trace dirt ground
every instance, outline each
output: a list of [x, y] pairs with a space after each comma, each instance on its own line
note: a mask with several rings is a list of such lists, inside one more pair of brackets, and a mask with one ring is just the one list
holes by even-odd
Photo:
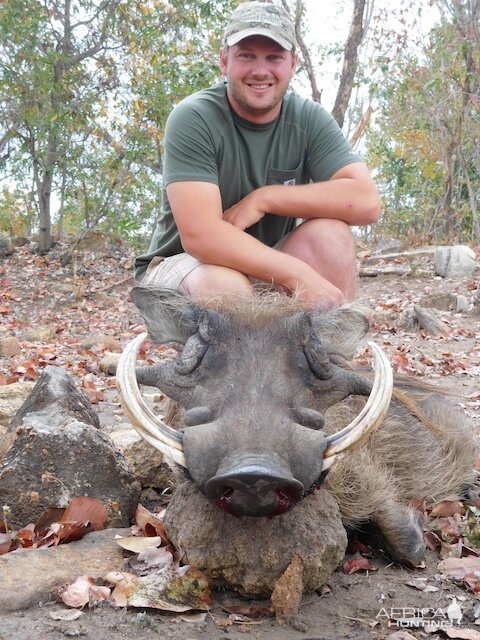
[[[51, 612], [66, 609], [57, 603], [48, 602], [25, 611], [2, 614], [0, 620], [0, 640], [57, 640], [67, 637], [116, 640], [162, 638], [176, 640], [210, 639], [227, 640], [249, 637], [261, 640], [330, 640], [343, 638], [351, 640], [386, 639], [403, 625], [394, 619], [415, 617], [424, 620], [435, 611], [444, 610], [456, 599], [464, 613], [461, 627], [450, 628], [449, 637], [480, 638], [480, 628], [474, 624], [480, 616], [480, 602], [474, 594], [439, 576], [437, 551], [428, 551], [425, 568], [412, 570], [393, 564], [380, 553], [373, 554], [372, 563], [375, 570], [345, 575], [340, 568], [333, 574], [324, 592], [305, 595], [297, 617], [292, 625], [279, 626], [273, 617], [255, 617], [255, 613], [269, 603], [245, 600], [227, 591], [215, 592], [212, 611], [191, 617], [152, 611], [118, 609], [105, 603], [86, 610], [78, 620], [67, 622], [52, 619]], [[460, 400], [475, 430], [480, 431], [479, 381], [480, 377], [480, 314], [471, 310], [460, 313], [436, 310], [436, 315], [448, 324], [449, 332], [443, 337], [432, 338], [420, 330], [407, 331], [398, 329], [397, 322], [401, 313], [424, 296], [440, 292], [465, 296], [471, 305], [479, 294], [480, 280], [474, 277], [458, 281], [447, 281], [434, 276], [432, 255], [421, 258], [422, 277], [381, 276], [360, 278], [357, 298], [370, 309], [372, 328], [370, 337], [383, 347], [396, 370], [439, 384], [454, 386], [456, 391], [471, 397]], [[88, 253], [76, 266], [77, 272], [72, 275], [71, 267], [59, 268], [55, 255], [41, 262], [24, 249], [14, 257], [4, 260], [0, 275], [12, 290], [20, 291], [22, 300], [11, 300], [12, 314], [3, 316], [4, 326], [14, 318], [15, 322], [7, 327], [19, 334], [30, 324], [55, 323], [58, 336], [88, 334], [94, 326], [113, 335], [124, 344], [141, 321], [127, 299], [128, 283], [128, 260], [122, 252], [99, 263]], [[103, 399], [96, 404], [102, 424], [107, 429], [119, 414], [114, 388], [105, 384]], [[420, 626], [403, 629], [411, 636], [394, 636], [395, 640], [414, 638], [446, 638], [442, 632], [426, 633], [420, 621]], [[75, 372], [75, 358], [68, 353], [66, 340], [56, 362]], [[12, 363], [0, 362], [0, 374], [7, 376], [13, 369]], [[228, 612], [232, 604], [241, 605], [248, 616]], [[101, 385], [102, 375], [94, 368], [93, 384]], [[425, 580], [415, 588], [407, 584], [417, 577]], [[467, 629], [478, 630], [479, 635], [457, 635]], [[22, 298], [29, 291], [29, 304]]]

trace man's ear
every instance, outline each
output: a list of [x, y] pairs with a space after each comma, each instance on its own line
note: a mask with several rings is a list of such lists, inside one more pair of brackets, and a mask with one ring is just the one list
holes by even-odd
[[227, 69], [227, 55], [223, 46], [220, 48], [219, 55], [219, 59], [220, 67], [222, 75], [226, 75]]
[[292, 65], [291, 78], [293, 78], [296, 72], [297, 67], [299, 59], [298, 53], [296, 52], [292, 54]]

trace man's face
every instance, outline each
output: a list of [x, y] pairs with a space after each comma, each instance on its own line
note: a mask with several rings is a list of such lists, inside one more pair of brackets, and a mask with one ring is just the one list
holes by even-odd
[[280, 111], [282, 99], [294, 74], [297, 62], [297, 55], [285, 50], [273, 40], [263, 36], [251, 36], [230, 47], [226, 55], [222, 49], [220, 53], [220, 64], [222, 73], [226, 76], [228, 83], [227, 93], [232, 107], [238, 115], [256, 124], [261, 124], [273, 121]]

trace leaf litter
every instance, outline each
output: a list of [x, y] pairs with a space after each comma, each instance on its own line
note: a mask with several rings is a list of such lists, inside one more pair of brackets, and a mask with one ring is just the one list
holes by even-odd
[[[71, 277], [70, 269], [60, 268], [54, 255], [44, 258], [31, 255], [28, 249], [18, 249], [22, 269], [12, 270], [12, 278], [3, 278], [0, 290], [0, 335], [17, 335], [23, 353], [0, 362], [0, 385], [26, 380], [34, 380], [49, 363], [61, 366], [74, 375], [93, 403], [103, 404], [107, 391], [115, 382], [99, 369], [99, 360], [107, 350], [100, 344], [86, 350], [80, 345], [86, 328], [111, 335], [124, 342], [145, 329], [133, 317], [125, 296], [126, 283], [120, 292], [110, 288], [111, 281], [118, 278], [118, 260], [111, 259], [112, 268], [108, 268], [108, 261], [85, 260], [85, 268], [91, 272], [91, 278]], [[447, 318], [449, 325], [449, 336], [433, 338], [424, 332], [410, 332], [399, 329], [395, 320], [409, 305], [418, 301], [418, 295], [404, 288], [405, 295], [387, 298], [384, 303], [371, 299], [372, 307], [378, 307], [372, 318], [372, 332], [383, 345], [396, 371], [415, 377], [442, 378], [453, 377], [475, 380], [480, 374], [480, 336], [479, 331], [466, 329], [456, 317]], [[445, 562], [454, 559], [466, 560], [467, 571], [459, 584], [477, 596], [478, 580], [476, 569], [472, 571], [473, 559], [479, 555], [478, 506], [473, 504], [464, 512], [449, 512], [449, 506], [443, 505], [435, 512], [425, 512], [425, 538], [428, 547], [437, 551]], [[12, 544], [12, 535], [0, 522], [0, 555], [15, 548], [39, 545], [39, 526], [26, 525]], [[44, 545], [64, 543], [81, 533], [76, 527], [58, 526], [58, 514], [44, 530]], [[165, 549], [169, 544], [162, 530], [161, 517], [145, 514], [148, 523], [136, 526], [143, 536], [162, 538], [159, 547], [147, 545], [148, 549]], [[36, 324], [49, 324], [55, 328], [54, 337], [33, 342], [21, 336], [28, 327]], [[475, 390], [461, 403], [469, 414], [477, 418], [480, 396]], [[369, 557], [355, 557], [347, 573], [371, 571]], [[108, 283], [110, 300], [103, 306], [96, 297], [96, 290], [101, 291], [104, 283]], [[71, 285], [70, 293], [58, 292], [51, 282], [52, 271], [59, 282]], [[357, 363], [370, 364], [371, 354], [366, 350], [357, 356]], [[137, 558], [138, 565], [148, 572], [148, 563], [157, 560]], [[478, 283], [472, 279], [466, 290], [478, 291]], [[139, 357], [151, 363], [147, 351], [143, 349]], [[451, 568], [447, 563], [445, 577], [451, 579]], [[389, 315], [378, 320], [381, 310]], [[164, 357], [173, 355], [165, 350]]]

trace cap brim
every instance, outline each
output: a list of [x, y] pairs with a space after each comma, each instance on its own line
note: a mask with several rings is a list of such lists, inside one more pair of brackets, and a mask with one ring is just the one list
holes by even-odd
[[239, 43], [242, 40], [248, 37], [258, 35], [266, 37], [274, 41], [287, 51], [291, 51], [294, 47], [294, 43], [289, 42], [288, 40], [268, 29], [263, 29], [259, 27], [257, 27], [239, 31], [225, 38], [225, 41], [228, 46], [232, 46]]

